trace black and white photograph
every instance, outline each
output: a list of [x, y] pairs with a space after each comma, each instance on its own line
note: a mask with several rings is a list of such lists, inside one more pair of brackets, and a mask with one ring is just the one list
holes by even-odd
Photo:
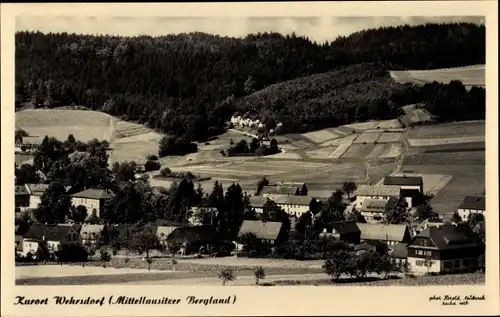
[[290, 285], [379, 286], [477, 285], [485, 283], [485, 199], [486, 27], [482, 16], [342, 17], [258, 17], [236, 18], [190, 17], [30, 17], [16, 17], [15, 50], [15, 278], [16, 285], [161, 285], [286, 286]]

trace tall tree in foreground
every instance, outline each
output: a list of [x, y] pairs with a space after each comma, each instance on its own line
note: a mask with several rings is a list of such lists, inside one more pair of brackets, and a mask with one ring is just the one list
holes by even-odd
[[347, 181], [343, 183], [342, 190], [344, 192], [347, 194], [349, 199], [352, 197], [350, 195], [355, 191], [356, 191], [357, 187], [356, 183], [352, 181]]

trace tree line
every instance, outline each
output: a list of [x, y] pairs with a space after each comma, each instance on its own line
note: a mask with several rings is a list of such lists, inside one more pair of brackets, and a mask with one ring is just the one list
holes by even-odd
[[[17, 32], [15, 36], [16, 52], [16, 107], [55, 107], [77, 105], [105, 112], [128, 121], [139, 122], [173, 137], [173, 146], [165, 146], [164, 155], [193, 151], [192, 141], [203, 141], [224, 131], [225, 123], [246, 99], [239, 100], [243, 97], [275, 84], [295, 79], [334, 71], [335, 83], [331, 103], [327, 94], [321, 93], [315, 86], [302, 91], [307, 100], [296, 105], [287, 105], [284, 101], [272, 102], [262, 109], [262, 116], [275, 120], [282, 120], [286, 131], [300, 131], [324, 126], [332, 119], [330, 126], [352, 121], [357, 116], [348, 108], [367, 102], [370, 107], [384, 107], [391, 98], [378, 96], [390, 92], [388, 81], [378, 84], [381, 79], [371, 66], [359, 66], [357, 72], [351, 69], [336, 71], [352, 65], [381, 64], [380, 70], [399, 69], [417, 69], [451, 67], [485, 63], [485, 27], [468, 23], [389, 27], [364, 31], [321, 44], [293, 34], [284, 36], [276, 33], [251, 34], [244, 38], [233, 38], [197, 33], [152, 37], [148, 36], [128, 37], [82, 35], [63, 33]], [[371, 74], [356, 82], [356, 78], [364, 72]], [[314, 112], [327, 104], [327, 111]], [[289, 113], [298, 113], [294, 120]], [[373, 118], [364, 114], [358, 118]]]

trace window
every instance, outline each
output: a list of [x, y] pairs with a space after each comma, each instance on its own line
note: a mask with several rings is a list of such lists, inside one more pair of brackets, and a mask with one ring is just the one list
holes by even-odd
[[443, 266], [445, 269], [451, 269], [452, 265], [452, 261], [444, 261]]
[[421, 260], [416, 260], [416, 266], [425, 266], [425, 261]]
[[455, 268], [459, 268], [460, 266], [460, 260], [455, 260]]

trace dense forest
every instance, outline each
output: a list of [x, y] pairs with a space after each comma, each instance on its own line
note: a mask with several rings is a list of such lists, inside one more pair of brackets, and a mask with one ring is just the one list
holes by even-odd
[[[172, 144], [188, 144], [192, 141], [203, 141], [224, 131], [225, 121], [236, 111], [257, 109], [269, 128], [276, 120], [283, 123], [282, 132], [298, 132], [360, 120], [398, 116], [398, 107], [404, 103], [426, 101], [433, 104], [431, 109], [436, 115], [443, 114], [446, 120], [484, 116], [484, 90], [480, 89], [467, 93], [455, 82], [450, 89], [447, 85], [430, 84], [423, 88], [393, 83], [386, 72], [391, 69], [424, 69], [460, 66], [485, 63], [485, 26], [461, 23], [389, 27], [360, 32], [328, 42], [319, 44], [293, 34], [285, 36], [274, 33], [255, 34], [242, 38], [231, 38], [198, 33], [151, 37], [147, 36], [131, 37], [97, 36], [70, 34], [48, 34], [29, 32], [16, 32], [16, 107], [54, 107], [78, 105], [108, 113], [126, 120], [139, 122], [170, 135]], [[460, 91], [459, 96], [450, 101], [450, 91]], [[460, 111], [447, 111], [457, 105]]]

